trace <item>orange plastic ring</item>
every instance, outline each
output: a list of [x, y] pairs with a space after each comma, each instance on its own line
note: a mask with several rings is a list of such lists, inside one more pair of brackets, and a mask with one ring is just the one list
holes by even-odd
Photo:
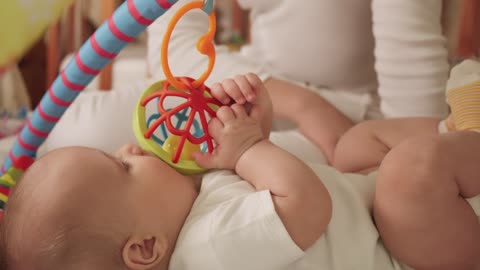
[[[193, 2], [185, 5], [174, 15], [167, 28], [163, 41], [161, 51], [161, 62], [167, 80], [177, 89], [187, 89], [186, 85], [175, 78], [172, 73], [168, 63], [168, 50], [169, 44], [173, 30], [180, 19], [188, 12], [194, 9], [203, 9], [204, 3], [202, 2]], [[216, 55], [215, 53], [214, 40], [216, 29], [216, 17], [214, 12], [212, 12], [209, 17], [210, 24], [208, 33], [199, 39], [197, 45], [197, 49], [200, 53], [209, 56], [209, 61], [207, 71], [203, 73], [201, 77], [192, 83], [193, 87], [197, 88], [203, 84], [209, 76], [213, 69]]]

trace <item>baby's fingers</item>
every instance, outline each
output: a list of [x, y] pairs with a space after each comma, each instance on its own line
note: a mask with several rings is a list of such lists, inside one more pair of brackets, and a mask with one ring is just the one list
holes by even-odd
[[212, 96], [221, 102], [225, 105], [229, 104], [231, 100], [229, 96], [226, 92], [223, 86], [219, 83], [215, 83], [211, 86], [211, 90]]
[[239, 88], [243, 95], [247, 100], [247, 101], [252, 102], [254, 101], [256, 96], [255, 92], [250, 83], [247, 79], [246, 76], [241, 75], [237, 75], [234, 79]]
[[243, 104], [247, 101], [246, 98], [241, 91], [239, 86], [235, 81], [231, 79], [226, 79], [228, 80], [223, 81], [222, 85], [225, 90], [225, 91], [236, 103]]
[[256, 74], [252, 73], [249, 73], [245, 75], [245, 77], [249, 84], [255, 89], [262, 87], [263, 87], [263, 83], [260, 78]]
[[214, 140], [218, 140], [222, 130], [224, 126], [223, 125], [221, 121], [217, 118], [212, 118], [214, 119], [211, 119], [208, 125], [208, 131], [210, 135]]
[[[248, 74], [244, 76], [245, 79], [255, 93], [255, 97], [258, 96], [262, 97], [260, 96], [265, 93], [261, 93], [266, 91], [264, 84], [256, 74], [252, 73], [248, 73]], [[255, 102], [255, 103], [262, 102], [260, 101], [254, 100], [250, 102], [256, 101]]]
[[217, 164], [217, 159], [216, 155], [208, 153], [196, 152], [194, 154], [193, 152], [193, 157], [196, 163], [201, 167], [207, 169], [214, 169], [218, 167]]
[[231, 106], [232, 110], [234, 113], [236, 118], [244, 118], [248, 117], [247, 112], [244, 105], [236, 104], [235, 104]]
[[224, 124], [234, 119], [235, 119], [235, 115], [233, 111], [230, 107], [226, 106], [222, 106], [224, 107], [220, 107], [216, 113], [216, 117]]

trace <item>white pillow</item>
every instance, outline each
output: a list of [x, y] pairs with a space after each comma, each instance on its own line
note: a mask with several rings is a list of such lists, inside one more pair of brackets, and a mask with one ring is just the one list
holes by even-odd
[[[111, 153], [126, 143], [134, 143], [136, 140], [132, 128], [132, 120], [133, 110], [141, 94], [151, 85], [148, 81], [120, 89], [116, 89], [108, 92], [86, 92], [81, 94], [69, 108], [55, 127], [46, 141], [39, 150], [39, 156], [43, 155], [47, 152], [63, 147], [72, 146], [84, 146], [96, 148]], [[271, 139], [274, 143], [292, 153], [306, 162], [317, 163], [325, 163], [325, 159], [320, 150], [307, 140], [296, 130], [290, 130], [272, 133]]]
[[54, 128], [46, 141], [39, 150], [39, 156], [58, 148], [69, 146], [86, 146], [100, 149], [107, 152], [112, 152], [124, 144], [136, 141], [132, 128], [132, 118], [133, 110], [140, 96], [149, 84], [145, 82], [106, 92], [99, 91], [82, 93], [68, 109]]

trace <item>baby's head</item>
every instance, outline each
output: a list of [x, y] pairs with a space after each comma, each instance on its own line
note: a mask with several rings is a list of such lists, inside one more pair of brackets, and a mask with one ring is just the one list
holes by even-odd
[[2, 269], [137, 269], [163, 269], [167, 267], [177, 237], [195, 199], [197, 194], [193, 181], [188, 177], [181, 175], [163, 162], [133, 145], [129, 145], [119, 150], [113, 157], [95, 149], [75, 147], [56, 150], [34, 163], [24, 175], [12, 192], [1, 226]]

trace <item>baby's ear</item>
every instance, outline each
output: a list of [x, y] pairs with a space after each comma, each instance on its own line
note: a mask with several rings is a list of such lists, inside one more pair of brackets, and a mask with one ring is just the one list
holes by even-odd
[[164, 237], [160, 237], [139, 235], [135, 235], [130, 237], [126, 243], [123, 248], [122, 255], [124, 263], [129, 269], [134, 270], [146, 270], [151, 269], [155, 266], [162, 262], [165, 256], [168, 249], [168, 240]]

